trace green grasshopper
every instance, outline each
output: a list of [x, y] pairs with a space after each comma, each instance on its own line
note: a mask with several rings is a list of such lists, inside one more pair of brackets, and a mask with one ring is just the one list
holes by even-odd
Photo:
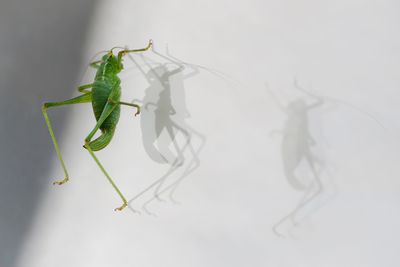
[[[125, 55], [129, 53], [142, 52], [149, 50], [152, 46], [152, 40], [150, 40], [146, 48], [132, 50], [124, 49], [114, 55], [113, 48], [104, 55], [101, 60], [92, 62], [90, 66], [96, 68], [97, 70], [93, 83], [84, 85], [78, 87], [78, 91], [84, 94], [77, 97], [61, 102], [47, 102], [42, 105], [42, 112], [49, 130], [56, 151], [65, 175], [64, 179], [53, 183], [54, 184], [61, 185], [65, 183], [69, 180], [69, 176], [53, 131], [52, 126], [47, 114], [47, 109], [51, 107], [85, 103], [92, 103], [94, 114], [97, 122], [94, 128], [85, 139], [83, 147], [88, 151], [123, 201], [123, 205], [114, 210], [120, 211], [127, 206], [127, 201], [108, 173], [106, 171], [93, 152], [98, 151], [106, 147], [112, 139], [120, 116], [120, 105], [124, 105], [131, 106], [136, 108], [135, 116], [140, 113], [140, 106], [135, 104], [128, 103], [120, 101], [121, 92], [120, 81], [118, 75], [123, 69], [122, 60]], [[92, 141], [93, 137], [100, 128], [102, 134], [96, 139]]]

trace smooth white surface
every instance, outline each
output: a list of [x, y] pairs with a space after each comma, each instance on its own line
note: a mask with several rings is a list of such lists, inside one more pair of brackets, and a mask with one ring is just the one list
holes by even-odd
[[[394, 1], [345, 1], [148, 1], [144, 3], [129, 1], [102, 1], [94, 17], [87, 58], [97, 51], [120, 45], [134, 48], [143, 47], [151, 37], [158, 52], [165, 53], [166, 43], [172, 55], [182, 60], [220, 70], [234, 78], [222, 79], [203, 70], [197, 75], [184, 81], [185, 102], [191, 116], [184, 121], [207, 138], [204, 149], [199, 153], [200, 167], [186, 178], [176, 192], [175, 197], [181, 204], [153, 202], [147, 207], [158, 217], [134, 214], [128, 209], [118, 214], [112, 210], [120, 204], [120, 200], [87, 152], [81, 148], [84, 138], [95, 125], [90, 106], [72, 107], [68, 131], [60, 144], [71, 178], [69, 183], [59, 188], [49, 187], [18, 266], [42, 267], [56, 266], [308, 266], [399, 266], [400, 260], [397, 252], [400, 191], [397, 135], [400, 129], [398, 121], [399, 70], [398, 2]], [[325, 98], [324, 106], [309, 112], [309, 130], [314, 139], [313, 153], [322, 161], [324, 192], [302, 211], [300, 218], [308, 215], [298, 226], [282, 225], [280, 231], [286, 238], [277, 237], [271, 229], [280, 219], [294, 209], [304, 194], [291, 188], [284, 176], [281, 149], [282, 135], [271, 135], [271, 131], [282, 129], [286, 119], [265, 87], [265, 82], [284, 105], [301, 98], [310, 103], [309, 98], [294, 88], [292, 80], [295, 75], [304, 87]], [[129, 199], [168, 171], [168, 166], [151, 161], [143, 149], [139, 118], [133, 118], [131, 108], [122, 107], [122, 115], [112, 145], [96, 154]], [[123, 100], [143, 99], [148, 83], [128, 58], [125, 62], [126, 71], [122, 76]], [[382, 128], [364, 113], [346, 104], [336, 102], [331, 99], [340, 99], [374, 115], [387, 129]], [[54, 152], [53, 177], [62, 177], [62, 172]], [[152, 196], [150, 192], [132, 204], [138, 209]], [[159, 62], [165, 62], [150, 52], [145, 55]], [[308, 175], [310, 171], [303, 167], [300, 171]]]

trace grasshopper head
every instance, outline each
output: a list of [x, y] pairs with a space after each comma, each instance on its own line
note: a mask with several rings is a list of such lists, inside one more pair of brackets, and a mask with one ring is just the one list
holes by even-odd
[[113, 54], [112, 50], [102, 57], [102, 61], [106, 63], [110, 66], [118, 73], [123, 69], [123, 66], [119, 59], [118, 61], [118, 56]]

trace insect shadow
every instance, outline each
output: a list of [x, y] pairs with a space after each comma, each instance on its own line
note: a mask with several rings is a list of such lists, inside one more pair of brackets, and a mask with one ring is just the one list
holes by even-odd
[[[297, 191], [302, 192], [302, 197], [294, 209], [273, 225], [272, 229], [275, 234], [280, 237], [286, 237], [279, 230], [285, 222], [290, 222], [289, 235], [293, 228], [299, 225], [300, 220], [304, 220], [310, 214], [327, 202], [323, 203], [317, 203], [317, 198], [324, 192], [324, 188], [323, 175], [330, 179], [329, 184], [334, 187], [332, 179], [322, 159], [318, 158], [313, 152], [314, 148], [321, 147], [312, 136], [309, 125], [310, 113], [313, 110], [320, 110], [325, 101], [322, 97], [312, 94], [300, 87], [296, 80], [294, 80], [294, 87], [307, 97], [298, 97], [293, 100], [286, 106], [282, 105], [281, 103], [267, 85], [267, 89], [272, 98], [279, 108], [286, 116], [286, 120], [282, 131], [271, 131], [271, 136], [277, 133], [282, 133], [281, 146], [281, 153], [284, 175], [290, 186]], [[319, 206], [310, 211], [308, 207], [313, 202], [314, 206], [319, 204]], [[307, 213], [299, 218], [301, 213]], [[330, 199], [334, 196], [334, 193]]]
[[146, 208], [153, 200], [165, 201], [159, 197], [165, 193], [169, 192], [169, 198], [173, 203], [177, 203], [173, 197], [174, 193], [182, 181], [186, 178], [200, 166], [200, 160], [199, 155], [205, 144], [206, 140], [205, 136], [190, 126], [186, 121], [190, 116], [186, 103], [186, 99], [184, 81], [189, 78], [193, 77], [199, 73], [199, 69], [194, 65], [190, 65], [182, 62], [168, 53], [164, 55], [152, 49], [154, 53], [168, 63], [157, 62], [147, 57], [140, 57], [146, 67], [147, 71], [132, 57], [130, 57], [133, 62], [148, 82], [148, 86], [145, 91], [145, 95], [142, 100], [135, 99], [133, 102], [142, 103], [141, 123], [142, 139], [144, 148], [150, 159], [156, 163], [161, 164], [165, 164], [169, 166], [167, 171], [146, 188], [135, 196], [128, 202], [131, 210], [135, 211], [132, 206], [133, 202], [143, 195], [147, 192], [153, 189], [153, 196], [143, 204], [142, 208], [147, 214], [155, 215]]

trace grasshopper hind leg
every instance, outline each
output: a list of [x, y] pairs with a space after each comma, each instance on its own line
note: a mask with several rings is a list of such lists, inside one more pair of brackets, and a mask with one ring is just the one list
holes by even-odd
[[53, 182], [54, 185], [61, 185], [65, 183], [69, 180], [69, 176], [63, 159], [60, 151], [59, 146], [54, 134], [51, 122], [48, 116], [47, 111], [48, 108], [53, 107], [69, 105], [85, 103], [87, 103], [91, 102], [91, 93], [87, 93], [82, 95], [65, 101], [59, 102], [48, 102], [43, 104], [42, 107], [42, 112], [44, 117], [50, 134], [56, 151], [58, 157], [65, 175], [63, 180]]
[[90, 154], [94, 160], [114, 189], [120, 197], [123, 202], [123, 204], [119, 207], [114, 210], [116, 211], [120, 211], [126, 207], [128, 203], [127, 203], [126, 199], [121, 192], [111, 177], [107, 172], [94, 153], [94, 152], [91, 147], [91, 140], [100, 127], [103, 123], [110, 115], [113, 111], [119, 104], [115, 104], [114, 101], [109, 101], [105, 106], [100, 117], [97, 122], [95, 127], [94, 128], [85, 139], [84, 147], [85, 147]]

